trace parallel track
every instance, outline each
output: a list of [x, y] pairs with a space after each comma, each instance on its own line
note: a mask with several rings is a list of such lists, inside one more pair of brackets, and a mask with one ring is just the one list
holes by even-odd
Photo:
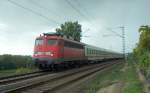
[[[27, 83], [27, 81], [20, 83], [22, 82], [19, 82], [20, 86], [18, 86], [17, 83], [14, 83], [3, 86], [0, 86], [0, 91], [4, 92], [5, 93], [13, 93], [11, 92], [16, 93], [25, 92], [30, 93], [28, 92], [33, 93], [33, 92], [35, 93], [44, 92], [46, 93], [50, 91], [50, 92], [54, 91], [67, 84], [71, 83], [94, 73], [100, 70], [102, 70], [109, 67], [110, 66], [116, 62], [109, 63], [108, 61], [107, 63], [103, 63], [90, 66], [82, 67], [84, 68], [75, 69], [68, 71], [60, 72], [54, 75], [45, 77], [40, 79], [36, 79], [36, 78], [29, 82], [29, 80]], [[15, 86], [17, 85], [17, 87], [11, 88], [11, 86]]]
[[2, 85], [6, 84], [17, 81], [21, 80], [19, 81], [23, 80], [36, 77], [48, 74], [48, 72], [39, 71], [35, 71], [37, 72], [34, 72], [23, 74], [10, 76], [1, 78], [0, 81], [0, 85]]
[[[80, 83], [80, 81], [85, 80], [83, 79], [89, 80], [85, 78], [89, 78], [93, 75], [98, 73], [99, 72], [104, 72], [109, 69], [111, 69], [112, 65], [115, 65], [113, 64], [110, 64], [106, 65], [100, 68], [95, 68], [91, 70], [86, 71], [79, 74], [73, 75], [75, 76], [68, 77], [62, 81], [66, 81], [59, 84], [56, 85], [56, 86], [49, 88], [49, 85], [48, 88], [43, 90], [42, 93], [65, 93], [67, 92], [63, 92], [61, 91], [65, 91], [65, 89], [69, 89], [67, 88], [71, 86], [75, 83]], [[74, 87], [73, 90], [76, 90], [76, 87]], [[38, 92], [36, 93], [40, 93], [42, 92]], [[119, 65], [117, 64], [119, 63], [115, 64], [116, 65]], [[74, 92], [77, 93], [79, 92]]]
[[41, 71], [35, 71], [31, 72], [22, 74], [13, 75], [0, 77], [0, 80], [12, 78], [22, 76], [31, 74], [36, 73], [43, 72]]

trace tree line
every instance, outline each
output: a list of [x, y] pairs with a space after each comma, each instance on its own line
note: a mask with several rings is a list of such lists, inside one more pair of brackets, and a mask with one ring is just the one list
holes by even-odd
[[150, 26], [146, 26], [148, 25], [144, 26], [141, 26], [139, 29], [140, 36], [139, 41], [136, 46], [136, 47], [133, 52], [134, 55], [136, 59], [138, 65], [144, 74], [149, 77], [150, 75]]
[[34, 67], [34, 64], [32, 60], [32, 57], [30, 56], [14, 55], [4, 54], [5, 55], [0, 55], [0, 70], [11, 69], [21, 68], [32, 67], [30, 68]]

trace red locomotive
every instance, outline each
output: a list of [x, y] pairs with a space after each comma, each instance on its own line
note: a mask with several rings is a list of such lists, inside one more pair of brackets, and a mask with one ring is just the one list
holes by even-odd
[[92, 61], [100, 61], [104, 59], [108, 59], [121, 58], [122, 55], [118, 53], [107, 51], [109, 50], [99, 48], [92, 46], [79, 42], [69, 39], [65, 38], [61, 35], [56, 33], [44, 33], [44, 34], [36, 38], [35, 43], [34, 49], [34, 53], [33, 58], [36, 65], [41, 69], [57, 69], [61, 67], [75, 66], [77, 65], [86, 64]]

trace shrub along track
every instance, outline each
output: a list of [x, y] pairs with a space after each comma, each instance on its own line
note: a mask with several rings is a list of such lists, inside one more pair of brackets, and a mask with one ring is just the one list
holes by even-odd
[[118, 63], [113, 61], [114, 62], [109, 62], [87, 66], [81, 68], [75, 69], [70, 70], [56, 73], [34, 78], [27, 80], [22, 80], [24, 81], [9, 84], [0, 86], [0, 91], [7, 93], [21, 93], [19, 92], [28, 93], [42, 93], [45, 92], [43, 93], [51, 92], [49, 93], [57, 91], [59, 89], [63, 88], [63, 87], [75, 82], [77, 82], [79, 80], [84, 78], [97, 72], [101, 70], [106, 69], [112, 66], [112, 65]]

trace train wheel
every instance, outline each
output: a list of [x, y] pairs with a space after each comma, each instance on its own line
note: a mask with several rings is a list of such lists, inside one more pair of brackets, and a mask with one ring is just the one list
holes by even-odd
[[53, 70], [56, 71], [61, 71], [62, 70], [62, 66], [59, 64], [54, 64], [53, 66]]

